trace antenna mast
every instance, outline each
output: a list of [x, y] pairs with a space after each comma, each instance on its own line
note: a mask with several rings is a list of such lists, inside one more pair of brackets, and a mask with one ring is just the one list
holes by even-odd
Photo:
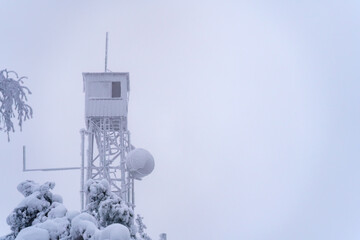
[[107, 65], [108, 51], [108, 32], [106, 32], [106, 39], [105, 54], [105, 72], [109, 71], [108, 70]]

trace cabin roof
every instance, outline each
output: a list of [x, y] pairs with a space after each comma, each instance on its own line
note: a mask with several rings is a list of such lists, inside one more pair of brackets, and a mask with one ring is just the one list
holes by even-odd
[[129, 72], [84, 72], [82, 73], [83, 77], [83, 90], [85, 93], [85, 78], [89, 76], [95, 76], [100, 77], [95, 81], [109, 81], [109, 79], [101, 79], [101, 75], [102, 76], [126, 76], [127, 80], [127, 91], [130, 91], [129, 76]]
[[83, 72], [83, 74], [82, 72], [83, 76], [88, 75], [129, 75], [129, 72]]

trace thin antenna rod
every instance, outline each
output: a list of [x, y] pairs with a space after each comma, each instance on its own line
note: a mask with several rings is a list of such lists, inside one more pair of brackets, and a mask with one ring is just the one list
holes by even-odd
[[25, 158], [26, 154], [26, 149], [25, 151], [26, 148], [24, 144], [23, 147], [23, 170], [25, 173], [26, 169], [26, 156]]
[[107, 65], [108, 51], [108, 32], [106, 32], [106, 39], [105, 54], [105, 72], [109, 71], [108, 70]]

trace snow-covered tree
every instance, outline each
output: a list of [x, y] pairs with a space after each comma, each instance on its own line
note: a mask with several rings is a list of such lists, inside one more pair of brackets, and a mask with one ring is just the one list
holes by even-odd
[[89, 180], [86, 185], [87, 193], [90, 201], [85, 210], [81, 213], [77, 211], [68, 211], [62, 203], [62, 197], [51, 192], [55, 185], [52, 181], [41, 185], [29, 180], [23, 182], [18, 185], [17, 189], [25, 197], [11, 213], [7, 218], [7, 222], [13, 232], [6, 236], [0, 238], [0, 240], [151, 240], [144, 231], [146, 227], [142, 222], [142, 218], [139, 215], [135, 223], [134, 218], [134, 214], [132, 208], [125, 203], [122, 199], [110, 191], [109, 184], [106, 180], [97, 181]]
[[[13, 232], [7, 236], [1, 239], [10, 240], [17, 239], [21, 239], [21, 234], [19, 238], [16, 237], [22, 232], [22, 230], [36, 226], [36, 228], [44, 229], [49, 232], [51, 239], [65, 239], [70, 236], [70, 220], [65, 217], [67, 210], [62, 203], [62, 197], [51, 192], [55, 185], [54, 183], [50, 182], [41, 185], [29, 180], [23, 182], [18, 185], [17, 189], [25, 197], [9, 215], [6, 220], [8, 224]], [[25, 230], [22, 235], [26, 234], [30, 230]], [[42, 231], [40, 230], [36, 229], [30, 232], [31, 234], [35, 231]]]
[[108, 182], [105, 180], [98, 181], [90, 180], [86, 184], [86, 190], [89, 201], [85, 211], [94, 216], [98, 221], [101, 227], [105, 227], [114, 223], [119, 223], [124, 225], [128, 227], [130, 231], [136, 233], [132, 229], [134, 225], [134, 213], [131, 207], [126, 204], [121, 198], [110, 191], [110, 187]]
[[0, 130], [6, 131], [9, 141], [9, 133], [15, 131], [13, 120], [16, 117], [21, 130], [22, 128], [23, 121], [32, 117], [33, 111], [31, 107], [27, 103], [27, 94], [31, 94], [30, 90], [25, 86], [23, 85], [23, 81], [26, 77], [19, 77], [16, 72], [12, 71], [8, 71], [5, 69], [0, 71]]
[[138, 215], [136, 221], [134, 217], [134, 212], [131, 206], [130, 206], [117, 195], [110, 191], [110, 186], [107, 180], [104, 179], [99, 181], [89, 179], [87, 182], [85, 187], [89, 202], [85, 210], [84, 211], [90, 214], [96, 218], [98, 222], [100, 228], [105, 228], [112, 225], [116, 224], [120, 224], [125, 226], [129, 229], [131, 236], [132, 240], [151, 240], [151, 238], [147, 235], [145, 231], [146, 227], [141, 216]]
[[141, 239], [146, 240], [151, 240], [151, 239], [148, 235], [145, 230], [147, 228], [146, 226], [143, 222], [143, 217], [142, 217], [138, 214], [136, 219], [135, 220], [138, 227], [138, 233]]

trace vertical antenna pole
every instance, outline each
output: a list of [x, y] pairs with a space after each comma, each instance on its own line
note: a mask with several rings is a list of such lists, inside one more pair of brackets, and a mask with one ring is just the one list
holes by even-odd
[[132, 190], [132, 202], [133, 210], [135, 207], [135, 197], [134, 184], [134, 180], [136, 179], [132, 178], [131, 180]]
[[23, 172], [27, 171], [26, 170], [26, 160], [25, 153], [26, 155], [25, 144], [23, 147]]
[[105, 54], [105, 71], [106, 73], [108, 68], [107, 67], [108, 50], [108, 32], [106, 32], [106, 39]]

